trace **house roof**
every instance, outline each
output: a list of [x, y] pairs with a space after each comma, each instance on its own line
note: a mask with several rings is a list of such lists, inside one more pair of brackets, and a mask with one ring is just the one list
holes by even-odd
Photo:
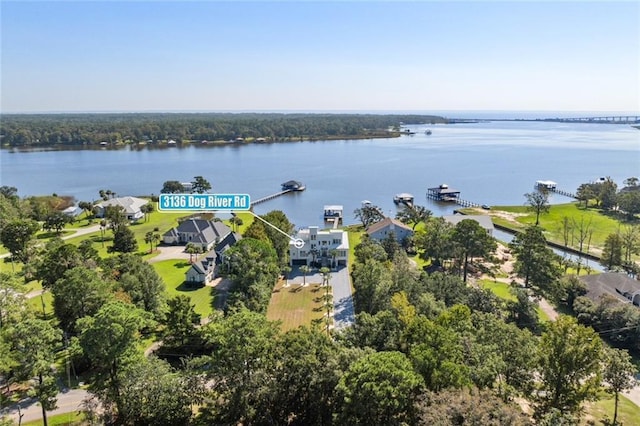
[[141, 207], [149, 202], [148, 200], [129, 196], [124, 197], [120, 197], [107, 200], [100, 203], [97, 206], [104, 208], [108, 206], [118, 206], [122, 207], [127, 214], [135, 214], [140, 212]]
[[216, 253], [223, 253], [239, 241], [243, 237], [239, 233], [231, 232], [226, 236], [216, 245], [215, 249]]
[[449, 215], [443, 216], [444, 220], [454, 225], [455, 225], [463, 220], [468, 219], [474, 220], [479, 223], [481, 227], [487, 230], [493, 230], [494, 226], [490, 216], [486, 215], [469, 215], [457, 214], [455, 215]]
[[624, 274], [620, 273], [603, 273], [579, 277], [584, 282], [587, 287], [587, 292], [586, 296], [593, 300], [599, 300], [604, 294], [614, 297], [622, 302], [630, 302], [630, 299], [624, 296], [624, 293], [631, 294], [640, 291], [640, 282], [631, 278]]
[[206, 274], [209, 269], [214, 265], [217, 257], [215, 250], [211, 250], [202, 256], [195, 262], [191, 265], [191, 269], [193, 269], [197, 272], [201, 274]]
[[370, 235], [390, 226], [393, 224], [393, 226], [409, 231], [413, 233], [413, 229], [400, 221], [393, 218], [387, 217], [381, 221], [377, 222], [373, 224], [368, 228], [366, 232]]
[[[229, 227], [223, 223], [218, 221], [212, 221], [201, 219], [191, 219], [181, 222], [175, 230], [176, 234], [185, 233], [197, 234], [191, 241], [198, 243], [210, 244], [227, 236], [232, 231]], [[174, 234], [166, 233], [165, 235], [176, 235]]]

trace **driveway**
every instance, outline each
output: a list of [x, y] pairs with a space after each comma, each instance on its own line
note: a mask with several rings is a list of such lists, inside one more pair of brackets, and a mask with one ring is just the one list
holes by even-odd
[[[83, 400], [90, 395], [86, 390], [80, 389], [72, 389], [65, 392], [58, 393], [57, 398], [57, 409], [47, 412], [47, 418], [54, 415], [75, 412], [81, 410]], [[34, 399], [27, 398], [19, 402], [23, 423], [42, 419], [42, 410], [40, 404]], [[17, 424], [19, 420], [17, 404], [8, 407], [7, 413], [9, 418]], [[4, 409], [0, 414], [5, 414]]]
[[[341, 267], [337, 270], [331, 270], [330, 284], [333, 290], [333, 295], [334, 311], [333, 316], [335, 329], [339, 329], [355, 324], [355, 314], [351, 289], [350, 276], [348, 271], [348, 267]], [[299, 271], [299, 267], [294, 267], [287, 280], [288, 285], [294, 284], [301, 285], [305, 280], [303, 274]], [[306, 279], [307, 284], [313, 283], [322, 284], [322, 275], [318, 270], [314, 268], [311, 273], [307, 274]]]
[[[166, 260], [178, 259], [182, 259], [189, 260], [190, 256], [189, 254], [185, 252], [185, 246], [165, 246], [161, 245], [155, 248], [161, 253], [156, 256], [148, 260], [149, 263], [154, 263]], [[193, 260], [195, 261], [197, 255], [193, 255]], [[198, 257], [202, 255], [199, 253]]]
[[334, 321], [335, 327], [337, 330], [353, 325], [355, 322], [355, 314], [351, 289], [350, 277], [348, 267], [344, 266], [336, 271], [332, 271], [330, 282], [333, 288], [334, 308]]

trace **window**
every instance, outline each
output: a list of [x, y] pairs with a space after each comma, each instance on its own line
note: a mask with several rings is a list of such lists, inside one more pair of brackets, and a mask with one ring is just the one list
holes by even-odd
[[316, 235], [311, 235], [310, 238], [312, 240], [316, 240], [317, 235], [316, 237]]

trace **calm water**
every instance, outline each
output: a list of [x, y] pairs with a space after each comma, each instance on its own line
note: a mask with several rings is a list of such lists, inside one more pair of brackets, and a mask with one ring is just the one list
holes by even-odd
[[[202, 175], [212, 183], [214, 192], [250, 194], [254, 199], [279, 191], [281, 183], [291, 179], [303, 181], [308, 189], [302, 193], [290, 194], [255, 207], [257, 214], [280, 208], [299, 227], [321, 224], [323, 204], [344, 204], [346, 223], [355, 223], [352, 212], [361, 205], [361, 200], [369, 200], [395, 215], [394, 194], [406, 191], [415, 195], [416, 203], [425, 205], [437, 215], [450, 213], [454, 206], [432, 203], [425, 198], [426, 188], [445, 183], [461, 191], [461, 197], [480, 204], [499, 205], [524, 203], [523, 193], [532, 191], [534, 182], [540, 179], [557, 181], [561, 189], [574, 191], [579, 184], [608, 175], [620, 184], [629, 176], [640, 176], [640, 131], [625, 125], [576, 124], [530, 122], [485, 122], [472, 124], [408, 126], [416, 135], [389, 139], [253, 145], [130, 150], [20, 151], [0, 151], [0, 184], [17, 187], [21, 196], [56, 193], [73, 195], [79, 200], [97, 200], [99, 189], [110, 189], [121, 195], [158, 194], [165, 180], [189, 181], [193, 176]], [[555, 195], [551, 202], [567, 202], [567, 198]], [[425, 135], [425, 129], [433, 130], [431, 135]]]

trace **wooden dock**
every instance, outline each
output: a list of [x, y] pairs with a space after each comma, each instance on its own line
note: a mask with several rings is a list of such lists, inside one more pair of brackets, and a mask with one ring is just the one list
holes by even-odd
[[288, 189], [277, 193], [266, 196], [251, 202], [252, 207], [256, 205], [276, 198], [290, 192], [294, 192], [294, 190], [292, 189]]
[[539, 190], [554, 193], [565, 196], [571, 198], [577, 199], [575, 194], [568, 191], [565, 191], [557, 188], [557, 184], [552, 181], [546, 181], [540, 180], [536, 181], [535, 188]]
[[458, 198], [455, 198], [457, 199], [453, 202], [463, 207], [481, 207], [481, 205], [470, 201]]
[[577, 199], [576, 195], [573, 193], [556, 188], [552, 188], [554, 189], [548, 189], [549, 192], [551, 192], [559, 194], [567, 197]]
[[441, 184], [440, 186], [432, 188], [428, 188], [426, 195], [428, 199], [431, 199], [436, 201], [453, 203], [459, 205], [463, 207], [481, 207], [481, 205], [461, 198], [459, 197], [460, 191], [450, 188], [445, 184]]

